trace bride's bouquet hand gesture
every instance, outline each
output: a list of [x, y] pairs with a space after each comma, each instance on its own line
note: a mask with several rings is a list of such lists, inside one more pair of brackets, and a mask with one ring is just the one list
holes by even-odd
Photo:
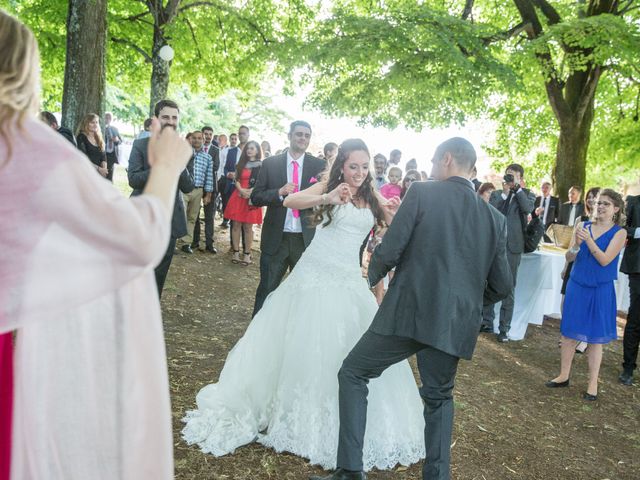
[[352, 196], [350, 190], [348, 183], [342, 183], [333, 190], [327, 194], [327, 203], [335, 205], [343, 205], [351, 201]]

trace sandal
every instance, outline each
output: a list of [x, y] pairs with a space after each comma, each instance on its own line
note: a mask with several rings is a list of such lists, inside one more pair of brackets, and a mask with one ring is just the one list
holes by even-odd
[[244, 257], [242, 261], [239, 263], [244, 266], [248, 266], [253, 263], [251, 257], [251, 253], [244, 252]]
[[233, 250], [232, 263], [236, 264], [240, 263], [240, 255], [239, 250]]

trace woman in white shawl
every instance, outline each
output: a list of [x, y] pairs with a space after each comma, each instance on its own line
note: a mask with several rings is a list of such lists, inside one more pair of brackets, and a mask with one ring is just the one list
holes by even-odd
[[[0, 434], [8, 432], [7, 419], [12, 421], [10, 479], [165, 479], [174, 478], [169, 393], [160, 308], [152, 269], [164, 255], [169, 239], [171, 218], [178, 177], [191, 155], [191, 148], [171, 129], [161, 132], [155, 119], [148, 153], [152, 169], [144, 194], [130, 199], [123, 197], [111, 184], [100, 177], [77, 149], [36, 118], [39, 101], [39, 58], [35, 37], [23, 24], [0, 10], [0, 247], [0, 354], [0, 392], [10, 392], [10, 357], [6, 354], [15, 333], [13, 379], [13, 413], [4, 412]], [[8, 443], [0, 437], [0, 462], [8, 457]], [[7, 465], [0, 469], [0, 480], [7, 478]]]

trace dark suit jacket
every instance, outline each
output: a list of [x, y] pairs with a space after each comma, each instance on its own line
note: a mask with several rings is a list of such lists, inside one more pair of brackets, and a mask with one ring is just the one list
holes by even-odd
[[226, 178], [227, 173], [235, 172], [237, 163], [240, 157], [241, 151], [239, 147], [233, 147], [228, 150], [226, 157], [226, 161], [224, 167], [224, 180], [223, 178], [220, 185], [221, 191], [224, 186], [224, 191], [229, 197], [233, 191], [235, 187], [235, 181]]
[[[507, 251], [513, 254], [522, 254], [524, 250], [524, 231], [523, 227], [527, 222], [527, 216], [532, 212], [535, 199], [535, 195], [526, 189], [522, 189], [513, 196], [509, 204], [506, 216], [507, 220]], [[495, 190], [491, 195], [489, 203], [501, 212], [504, 204], [506, 200], [502, 198], [502, 190]]]
[[76, 147], [77, 147], [77, 143], [75, 137], [71, 131], [71, 130], [65, 127], [59, 127], [57, 131], [65, 138]]
[[626, 221], [625, 228], [627, 232], [627, 244], [623, 256], [620, 271], [627, 274], [634, 273], [640, 273], [640, 239], [634, 238], [636, 228], [640, 228], [640, 196], [628, 196], [626, 200]]
[[[549, 207], [545, 226], [545, 230], [550, 225], [557, 222], [557, 217], [559, 213], [559, 201], [558, 197], [550, 196]], [[534, 208], [532, 214], [534, 218], [538, 216], [534, 212], [538, 207], [543, 206], [542, 202], [543, 196], [539, 196], [535, 198]], [[543, 214], [540, 216], [542, 220]]]
[[[573, 227], [575, 225], [569, 225], [569, 222], [571, 210], [571, 202], [566, 202], [561, 205], [557, 223]], [[574, 221], [579, 219], [584, 213], [584, 205], [581, 201], [576, 204], [575, 216]]]
[[472, 358], [482, 319], [482, 305], [499, 301], [507, 296], [513, 285], [512, 275], [506, 257], [506, 218], [480, 198], [469, 181], [459, 177], [452, 177], [444, 181], [417, 182], [408, 190], [381, 244], [375, 249], [368, 268], [369, 283], [374, 286], [395, 266], [396, 270], [387, 292], [369, 330], [379, 334], [408, 337], [457, 357]]
[[[275, 254], [282, 240], [287, 208], [283, 207], [283, 200], [279, 195], [278, 190], [287, 183], [287, 153], [269, 157], [264, 160], [251, 196], [252, 203], [256, 206], [268, 206], [262, 228], [261, 241], [261, 251], [270, 254]], [[326, 162], [307, 153], [304, 157], [300, 189], [304, 190], [311, 185], [309, 181], [312, 177], [317, 177], [325, 168]], [[315, 228], [310, 226], [309, 210], [300, 211], [300, 217], [302, 225], [302, 230], [305, 246], [309, 245], [315, 232]]]
[[[147, 153], [149, 138], [142, 138], [134, 141], [129, 159], [128, 170], [128, 178], [129, 184], [133, 189], [132, 196], [141, 194], [145, 186], [149, 176], [150, 168]], [[186, 169], [180, 174], [173, 212], [171, 234], [173, 238], [179, 238], [187, 234], [187, 226], [183, 200], [180, 192], [187, 193], [191, 192], [194, 188], [193, 179]]]
[[474, 180], [471, 180], [474, 186], [475, 191], [477, 192], [480, 187], [482, 184], [483, 183], [476, 178], [472, 179]]

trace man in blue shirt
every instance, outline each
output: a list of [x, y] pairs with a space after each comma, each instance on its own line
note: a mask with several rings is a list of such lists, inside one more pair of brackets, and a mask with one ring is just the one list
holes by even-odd
[[204, 139], [202, 131], [193, 131], [191, 137], [191, 141], [194, 151], [194, 153], [187, 166], [188, 171], [193, 176], [194, 189], [190, 192], [183, 195], [187, 220], [187, 234], [180, 239], [183, 244], [181, 250], [186, 253], [193, 253], [192, 246], [195, 224], [198, 219], [198, 215], [200, 210], [201, 202], [207, 205], [212, 201], [212, 196], [214, 189], [214, 182], [213, 161], [211, 156], [202, 150]]

